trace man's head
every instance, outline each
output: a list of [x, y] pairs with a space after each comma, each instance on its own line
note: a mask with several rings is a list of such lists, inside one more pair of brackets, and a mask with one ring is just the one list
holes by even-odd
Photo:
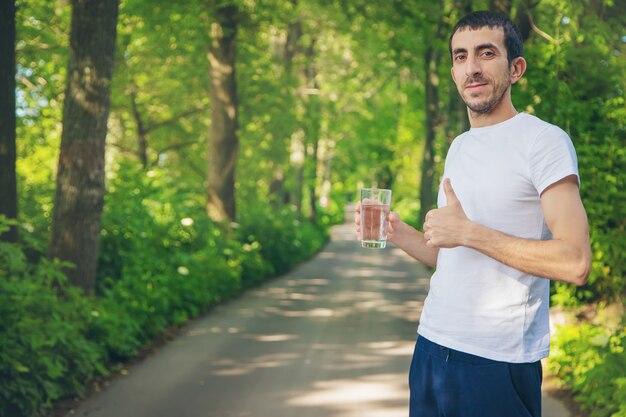
[[471, 118], [480, 117], [487, 121], [483, 116], [497, 120], [502, 117], [507, 117], [515, 110], [511, 102], [510, 89], [523, 75], [526, 69], [526, 63], [522, 55], [522, 41], [518, 30], [510, 20], [499, 13], [482, 11], [471, 13], [459, 21], [451, 35], [449, 45], [452, 61], [451, 73], [461, 97], [469, 109]]
[[475, 11], [465, 16], [457, 23], [452, 32], [449, 39], [449, 50], [452, 58], [452, 39], [457, 31], [469, 30], [476, 30], [485, 27], [492, 29], [499, 28], [503, 30], [504, 34], [504, 42], [507, 52], [507, 56], [509, 64], [517, 57], [523, 56], [523, 42], [521, 34], [516, 25], [507, 17], [497, 12], [491, 11]]

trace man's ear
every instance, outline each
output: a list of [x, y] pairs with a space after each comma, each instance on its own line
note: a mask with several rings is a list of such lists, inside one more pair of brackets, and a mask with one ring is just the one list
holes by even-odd
[[527, 67], [527, 63], [523, 57], [516, 57], [512, 62], [510, 67], [511, 71], [511, 84], [514, 84], [522, 77], [525, 72]]
[[451, 73], [453, 81], [456, 82], [456, 80], [454, 72], [454, 68], [452, 66], [451, 68]]

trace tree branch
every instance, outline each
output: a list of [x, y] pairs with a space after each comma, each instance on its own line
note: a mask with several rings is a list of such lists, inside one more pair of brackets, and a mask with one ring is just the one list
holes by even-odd
[[197, 175], [201, 181], [205, 181], [207, 176], [206, 170], [204, 170], [200, 168], [193, 162], [191, 158], [187, 158], [185, 162], [185, 165], [190, 168], [193, 173]]
[[30, 89], [33, 90], [37, 89], [36, 85], [32, 83], [32, 82], [22, 75], [20, 74], [18, 74], [18, 78], [20, 82], [21, 82]]
[[125, 147], [125, 146], [118, 143], [112, 142], [107, 142], [107, 143], [121, 151], [122, 153], [129, 154], [136, 157], [137, 156], [137, 152], [135, 150]]
[[534, 21], [530, 12], [528, 12], [528, 16], [531, 27], [533, 31], [545, 39], [556, 45], [559, 45], [560, 43], [559, 41], [548, 34], [537, 27]]
[[162, 149], [157, 151], [157, 154], [159, 154], [173, 150], [182, 148], [193, 145], [199, 143], [196, 141], [186, 141], [188, 142], [183, 142], [170, 145]]
[[172, 124], [179, 120], [183, 118], [194, 114], [204, 110], [203, 108], [197, 107], [180, 113], [162, 121], [151, 124], [145, 128], [145, 132], [148, 133], [166, 125]]

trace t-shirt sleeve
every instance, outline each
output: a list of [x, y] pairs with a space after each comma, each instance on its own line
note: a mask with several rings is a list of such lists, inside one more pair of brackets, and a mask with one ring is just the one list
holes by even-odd
[[568, 135], [562, 130], [555, 126], [550, 126], [539, 134], [531, 151], [530, 156], [530, 161], [531, 179], [540, 196], [546, 188], [567, 176], [574, 175], [578, 176], [578, 166], [576, 153], [572, 142]]

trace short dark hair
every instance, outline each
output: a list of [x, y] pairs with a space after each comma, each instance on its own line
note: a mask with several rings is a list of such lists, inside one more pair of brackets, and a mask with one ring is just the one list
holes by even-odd
[[516, 25], [507, 17], [499, 12], [491, 11], [475, 11], [465, 16], [458, 21], [451, 34], [449, 40], [449, 48], [451, 58], [452, 56], [452, 45], [451, 47], [452, 38], [457, 31], [468, 28], [472, 30], [476, 30], [485, 27], [492, 29], [497, 28], [502, 28], [504, 33], [504, 41], [507, 52], [508, 63], [511, 64], [512, 60], [523, 55], [523, 42], [521, 33]]

